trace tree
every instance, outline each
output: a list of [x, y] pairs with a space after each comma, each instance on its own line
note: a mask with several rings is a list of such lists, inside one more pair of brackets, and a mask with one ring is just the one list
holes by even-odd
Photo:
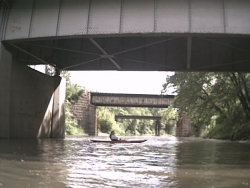
[[77, 120], [73, 118], [75, 117], [73, 115], [70, 111], [70, 106], [79, 99], [83, 92], [86, 92], [85, 89], [80, 86], [76, 84], [72, 84], [70, 81], [70, 73], [66, 71], [62, 71], [60, 75], [66, 79], [66, 90], [65, 109], [65, 122], [66, 134], [71, 135], [81, 135], [85, 134], [82, 127], [79, 127]]
[[[115, 115], [127, 115], [150, 116], [166, 116], [168, 117], [163, 117], [164, 121], [163, 120], [164, 125], [168, 122], [172, 121], [170, 127], [171, 125], [171, 130], [175, 128], [176, 122], [171, 120], [177, 118], [172, 116], [174, 114], [172, 110], [161, 109], [157, 108], [149, 108], [143, 107], [145, 108], [131, 107], [98, 107], [97, 110], [97, 115], [99, 130], [106, 133], [110, 132], [111, 130], [115, 130], [118, 134], [123, 135], [143, 135], [147, 134], [150, 135], [154, 135], [155, 127], [155, 121], [151, 120], [131, 119], [119, 119], [115, 122], [114, 119]], [[173, 113], [169, 116], [168, 113]], [[173, 131], [170, 132], [174, 135]]]
[[157, 114], [162, 117], [161, 123], [164, 127], [166, 133], [171, 135], [175, 135], [177, 119], [178, 119], [178, 114], [176, 109], [171, 105], [171, 106], [167, 107], [169, 108], [160, 109]]
[[54, 76], [56, 72], [56, 70], [53, 66], [49, 65], [45, 65], [45, 74], [52, 76]]
[[170, 86], [176, 88], [177, 95], [174, 103], [174, 107], [179, 109], [182, 112], [186, 112], [190, 115], [195, 136], [207, 136], [212, 138], [231, 139], [246, 139], [250, 136], [245, 133], [249, 133], [250, 108], [249, 85], [250, 78], [249, 74], [239, 73], [206, 73], [192, 72], [188, 73], [184, 72], [179, 72], [167, 79], [163, 91]]

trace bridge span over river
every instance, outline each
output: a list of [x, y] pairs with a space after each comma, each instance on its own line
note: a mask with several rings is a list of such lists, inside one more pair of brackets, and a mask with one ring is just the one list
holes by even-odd
[[[0, 138], [21, 137], [49, 137], [53, 138], [64, 137], [64, 108], [65, 84], [59, 75], [61, 70], [80, 71], [90, 70], [151, 71], [231, 71], [250, 72], [250, 1], [242, 0], [181, 0], [177, 1], [171, 0], [55, 0], [0, 0], [0, 7], [0, 134]], [[41, 64], [52, 65], [57, 73], [52, 77], [42, 74], [30, 69], [27, 65], [38, 65]]]
[[[95, 92], [91, 92], [82, 94], [78, 101], [73, 104], [71, 108], [71, 111], [78, 122], [79, 126], [83, 127], [86, 133], [90, 135], [98, 135], [98, 129], [96, 113], [96, 107], [101, 106], [111, 106], [116, 107], [114, 106], [125, 107], [147, 107], [162, 108], [166, 108], [173, 104], [175, 95], [158, 95], [136, 94], [100, 93]], [[189, 118], [183, 114], [179, 114], [179, 119], [177, 123], [176, 136], [187, 136], [191, 135], [191, 123]], [[160, 135], [160, 131], [161, 123], [160, 124], [161, 116], [121, 116], [117, 114], [115, 116], [115, 120], [122, 119], [151, 119], [155, 120], [155, 133], [158, 137]]]

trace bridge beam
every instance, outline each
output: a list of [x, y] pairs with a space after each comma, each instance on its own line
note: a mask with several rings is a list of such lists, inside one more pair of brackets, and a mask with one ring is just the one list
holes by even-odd
[[[48, 61], [61, 70], [92, 70], [155, 71], [209, 71], [224, 72], [230, 71], [245, 72], [250, 71], [250, 55], [249, 51], [250, 39], [250, 1], [244, 0], [215, 0], [211, 1], [203, 0], [184, 0], [180, 1], [166, 0], [137, 0], [131, 1], [111, 0], [107, 1], [95, 0], [73, 0], [69, 1], [63, 0], [44, 1], [40, 0], [1, 0], [0, 5], [0, 41], [5, 41], [7, 50], [11, 52], [14, 59], [27, 64], [44, 64]], [[34, 56], [41, 59], [37, 61]], [[9, 2], [10, 7], [4, 2]]]
[[161, 116], [140, 116], [126, 115], [115, 115], [115, 120], [117, 121], [119, 119], [144, 119], [157, 120], [161, 120]]
[[90, 40], [98, 49], [102, 51], [103, 55], [102, 56], [107, 58], [118, 68], [116, 69], [121, 69], [121, 67], [116, 63], [118, 62], [115, 62], [113, 58], [109, 55], [107, 53], [93, 38], [90, 38]]
[[118, 94], [98, 93], [93, 93], [95, 92], [91, 93], [91, 104], [98, 106], [118, 106], [137, 107], [152, 107], [165, 108], [172, 104], [174, 100], [174, 95], [153, 95], [133, 94]]
[[[170, 0], [138, 0], [130, 1], [112, 0], [108, 1], [94, 0], [73, 0], [69, 1], [55, 0], [51, 1], [17, 0], [10, 0], [10, 15], [8, 19], [8, 23], [6, 33], [5, 40], [54, 36], [69, 36], [91, 35], [89, 36], [107, 34], [111, 35], [118, 34], [135, 34], [140, 35], [145, 33], [148, 34], [152, 33], [167, 34], [189, 33], [198, 34], [206, 33], [219, 34], [249, 34], [249, 28], [250, 24], [249, 17], [250, 2], [246, 0], [229, 1], [221, 0], [212, 0], [214, 1], [201, 0], [197, 1], [193, 0], [174, 1]], [[2, 3], [8, 1], [2, 0]], [[48, 18], [51, 21], [48, 23]]]

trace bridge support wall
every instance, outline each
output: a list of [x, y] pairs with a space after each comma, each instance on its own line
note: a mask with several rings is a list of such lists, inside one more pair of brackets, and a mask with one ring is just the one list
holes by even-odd
[[51, 77], [36, 71], [18, 62], [13, 61], [10, 53], [4, 49], [3, 44], [0, 49], [0, 116], [0, 138], [10, 138], [23, 137], [27, 138], [31, 137], [46, 138], [63, 138], [65, 135], [64, 107], [65, 89], [65, 81], [59, 77]]
[[65, 114], [64, 105], [66, 89], [66, 81], [60, 77], [59, 76], [55, 76], [57, 77], [54, 77], [54, 89], [53, 100], [52, 119], [51, 138], [64, 138], [65, 136]]
[[12, 57], [10, 53], [6, 50], [5, 49], [1, 42], [0, 43], [0, 90], [0, 138], [9, 138], [10, 136], [10, 89], [11, 75]]
[[176, 132], [176, 136], [179, 137], [187, 137], [191, 136], [191, 121], [190, 117], [186, 116], [188, 115], [184, 113], [183, 114], [179, 114], [179, 119], [177, 123]]
[[77, 119], [79, 126], [83, 128], [85, 132], [86, 133], [90, 135], [98, 135], [98, 130], [96, 118], [96, 106], [91, 104], [90, 103], [90, 93], [86, 92], [84, 92], [76, 103], [73, 104], [70, 109], [75, 119]]

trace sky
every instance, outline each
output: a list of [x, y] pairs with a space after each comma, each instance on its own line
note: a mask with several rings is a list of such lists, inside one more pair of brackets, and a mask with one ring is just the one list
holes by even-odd
[[[83, 87], [89, 91], [95, 92], [108, 93], [113, 93], [136, 94], [147, 94], [160, 95], [163, 88], [162, 86], [166, 80], [166, 76], [173, 74], [173, 72], [153, 71], [69, 71], [71, 83], [76, 84]], [[41, 72], [44, 72], [44, 66], [36, 66], [32, 67]], [[166, 94], [172, 94], [171, 92]]]
[[158, 95], [161, 94], [162, 86], [165, 83], [166, 77], [171, 72], [162, 72], [152, 71], [148, 72], [138, 71], [70, 71], [71, 78], [71, 82], [84, 87], [88, 90], [95, 92], [110, 93], [115, 93], [138, 94], [154, 94]]

